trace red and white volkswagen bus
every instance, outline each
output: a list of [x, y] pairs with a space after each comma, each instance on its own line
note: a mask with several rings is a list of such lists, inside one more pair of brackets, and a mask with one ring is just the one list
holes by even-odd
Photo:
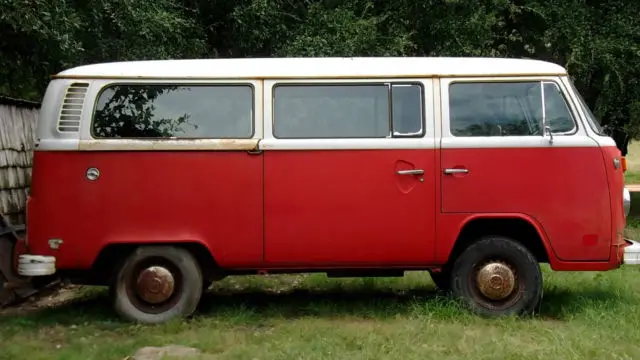
[[406, 270], [428, 270], [435, 283], [478, 313], [493, 316], [533, 312], [540, 300], [543, 284], [539, 263], [547, 263], [556, 271], [611, 270], [626, 264], [639, 264], [638, 244], [622, 237], [630, 201], [623, 179], [625, 162], [612, 139], [606, 136], [561, 66], [541, 61], [497, 58], [272, 58], [145, 61], [97, 64], [74, 68], [57, 74], [50, 83], [42, 104], [33, 164], [33, 180], [27, 211], [27, 253], [20, 255], [17, 267], [21, 276], [56, 275], [78, 283], [111, 286], [115, 310], [128, 320], [154, 323], [194, 313], [205, 285], [228, 275], [307, 272], [325, 272], [330, 276], [402, 276]]

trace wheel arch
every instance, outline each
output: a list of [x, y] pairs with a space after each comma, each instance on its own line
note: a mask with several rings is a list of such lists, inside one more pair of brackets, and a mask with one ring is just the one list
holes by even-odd
[[198, 241], [187, 240], [183, 241], [166, 241], [144, 242], [119, 242], [106, 244], [100, 251], [93, 262], [90, 270], [94, 278], [101, 282], [109, 283], [119, 267], [126, 259], [130, 255], [139, 247], [160, 246], [172, 246], [185, 249], [191, 253], [196, 259], [204, 277], [208, 279], [213, 278], [220, 275], [220, 269], [211, 251], [206, 245]]
[[466, 218], [462, 224], [459, 232], [448, 258], [447, 263], [451, 263], [470, 245], [482, 237], [492, 235], [505, 236], [517, 241], [527, 248], [536, 258], [540, 263], [549, 263], [555, 262], [556, 258], [547, 236], [542, 227], [533, 217], [523, 214], [478, 214]]

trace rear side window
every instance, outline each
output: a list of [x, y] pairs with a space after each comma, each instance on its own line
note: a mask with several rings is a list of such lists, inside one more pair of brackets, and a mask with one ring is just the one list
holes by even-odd
[[451, 135], [463, 137], [486, 136], [542, 136], [543, 122], [554, 134], [570, 133], [575, 130], [575, 123], [567, 104], [556, 83], [533, 81], [531, 82], [459, 82], [451, 84], [449, 89], [450, 121]]
[[423, 114], [423, 96], [422, 87], [417, 84], [356, 84], [288, 85], [280, 84], [274, 88], [273, 112], [274, 122], [274, 136], [278, 138], [373, 138], [422, 136], [424, 127]]
[[180, 85], [132, 84], [111, 85], [101, 92], [97, 101], [92, 126], [93, 136], [97, 138], [251, 138], [253, 134], [254, 115], [253, 110], [253, 88], [249, 85]]

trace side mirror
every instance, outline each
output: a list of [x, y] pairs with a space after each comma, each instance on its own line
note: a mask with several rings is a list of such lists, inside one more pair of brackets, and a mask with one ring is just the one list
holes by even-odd
[[553, 145], [553, 134], [549, 126], [547, 125], [548, 126], [544, 126], [544, 133], [545, 137], [548, 133], [549, 137], [549, 144], [552, 145]]

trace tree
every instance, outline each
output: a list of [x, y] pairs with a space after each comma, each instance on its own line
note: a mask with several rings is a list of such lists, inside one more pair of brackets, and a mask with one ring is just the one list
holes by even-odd
[[636, 60], [640, 52], [640, 18], [634, 15], [640, 12], [640, 2], [625, 0], [600, 1], [592, 0], [247, 0], [60, 0], [0, 0], [0, 93], [37, 100], [41, 97], [49, 75], [69, 67], [88, 63], [121, 60], [212, 57], [327, 56], [463, 56], [526, 57], [551, 61], [566, 67], [589, 105], [624, 152], [629, 139], [640, 139], [640, 85], [638, 79], [640, 65]]
[[70, 67], [89, 63], [121, 60], [177, 58], [202, 56], [205, 52], [204, 36], [196, 23], [189, 17], [192, 11], [176, 6], [172, 0], [61, 0], [57, 1], [37, 0], [22, 1], [16, 0], [0, 0], [0, 92], [17, 97], [39, 100], [51, 75]]

